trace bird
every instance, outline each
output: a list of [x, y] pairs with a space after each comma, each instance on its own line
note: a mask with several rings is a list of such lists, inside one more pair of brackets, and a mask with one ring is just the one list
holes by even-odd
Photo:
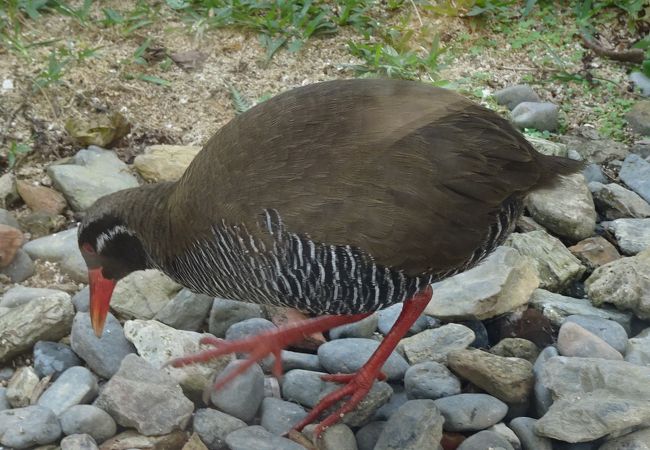
[[212, 136], [177, 181], [153, 183], [112, 193], [97, 200], [86, 212], [78, 228], [78, 244], [89, 271], [91, 322], [100, 337], [116, 282], [135, 270], [157, 269], [193, 292], [267, 305], [294, 308], [309, 318], [251, 337], [233, 341], [205, 338], [212, 348], [171, 361], [174, 366], [197, 363], [230, 353], [249, 353], [248, 361], [214, 386], [218, 390], [257, 361], [275, 354], [274, 374], [281, 375], [280, 351], [308, 335], [351, 323], [394, 304], [403, 303], [401, 315], [375, 352], [356, 374], [324, 374], [323, 379], [340, 383], [341, 387], [321, 400], [295, 430], [317, 421], [326, 409], [343, 401], [338, 410], [321, 420], [316, 429], [317, 435], [354, 409], [369, 391], [373, 383], [384, 378], [380, 368], [432, 298], [431, 284], [472, 268], [502, 244], [522, 214], [527, 193], [552, 186], [582, 167], [578, 161], [539, 153], [507, 119], [453, 91], [417, 81], [381, 79], [344, 79], [316, 83], [291, 89], [257, 105], [232, 119]]

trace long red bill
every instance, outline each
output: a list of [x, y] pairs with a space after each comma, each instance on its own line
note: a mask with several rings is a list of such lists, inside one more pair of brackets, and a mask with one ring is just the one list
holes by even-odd
[[115, 280], [107, 279], [103, 276], [101, 267], [89, 270], [90, 298], [90, 314], [92, 326], [97, 337], [101, 337], [106, 319], [109, 310], [109, 306], [111, 298], [116, 282]]

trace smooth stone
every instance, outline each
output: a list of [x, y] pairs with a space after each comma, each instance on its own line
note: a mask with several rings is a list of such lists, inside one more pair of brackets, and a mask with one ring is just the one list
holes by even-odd
[[42, 341], [38, 341], [34, 347], [33, 353], [34, 369], [39, 377], [51, 376], [55, 380], [61, 373], [74, 366], [80, 366], [82, 362], [68, 345], [56, 342]]
[[490, 353], [504, 357], [512, 357], [524, 359], [532, 363], [534, 363], [538, 356], [540, 351], [536, 344], [526, 339], [516, 338], [504, 338], [489, 350]]
[[41, 340], [57, 341], [68, 334], [74, 315], [74, 309], [69, 295], [62, 295], [58, 294], [56, 296], [36, 300], [11, 309], [4, 314], [0, 315], [0, 363], [7, 361], [19, 354], [31, 349], [35, 343]]
[[526, 402], [534, 386], [533, 366], [529, 361], [518, 358], [507, 358], [491, 354], [481, 350], [460, 350], [451, 353], [448, 358], [448, 366], [455, 373], [465, 379], [506, 403], [520, 404]]
[[[282, 367], [285, 372], [295, 369], [301, 369], [319, 372], [324, 370], [317, 355], [306, 353], [295, 352], [286, 350], [281, 350], [281, 359]], [[275, 362], [275, 356], [271, 356], [263, 359], [260, 363], [265, 373], [270, 373]]]
[[7, 388], [3, 387], [0, 387], [0, 411], [6, 410], [11, 408], [7, 395]]
[[446, 364], [449, 353], [458, 350], [466, 349], [475, 339], [474, 331], [463, 325], [451, 323], [435, 329], [426, 330], [411, 337], [402, 339], [399, 345], [408, 360], [412, 364], [417, 364], [423, 362], [432, 361]]
[[535, 432], [539, 435], [572, 443], [593, 441], [607, 435], [617, 434], [639, 426], [647, 426], [650, 422], [650, 367], [637, 366], [628, 362], [595, 358], [571, 358], [559, 356], [550, 359], [545, 363], [540, 377], [541, 381], [552, 393], [555, 400], [547, 412], [535, 425]]
[[282, 393], [284, 399], [290, 401], [294, 401], [309, 408], [313, 408], [316, 404], [322, 391], [327, 383], [320, 378], [326, 373], [299, 369], [295, 369], [286, 372], [281, 381]]
[[519, 84], [506, 87], [502, 89], [495, 91], [493, 95], [496, 101], [500, 105], [505, 105], [509, 110], [513, 110], [517, 105], [523, 102], [539, 102], [540, 98], [530, 86], [525, 84]]
[[66, 298], [71, 298], [68, 294], [60, 290], [40, 288], [34, 288], [17, 285], [6, 291], [0, 300], [0, 307], [12, 308], [23, 305], [33, 300], [41, 300], [49, 298], [55, 298], [59, 297]]
[[96, 442], [101, 443], [112, 437], [116, 434], [117, 427], [115, 422], [111, 416], [105, 411], [93, 405], [74, 405], [69, 408], [59, 416], [61, 426], [64, 434], [68, 435], [75, 434], [86, 434], [91, 436]]
[[228, 450], [225, 440], [227, 435], [236, 430], [247, 427], [245, 422], [237, 418], [217, 410], [209, 408], [203, 408], [197, 410], [194, 415], [193, 424], [193, 429], [205, 444], [209, 450]]
[[31, 258], [58, 263], [63, 273], [69, 275], [74, 281], [88, 283], [88, 276], [87, 267], [85, 262], [78, 247], [77, 236], [77, 227], [36, 239], [26, 243], [23, 247]]
[[504, 246], [500, 246], [479, 265], [469, 270], [432, 285], [433, 294], [432, 299], [423, 313], [445, 320], [458, 320], [475, 319], [482, 320], [501, 315], [526, 304], [531, 294], [539, 285], [539, 280], [529, 258], [522, 256], [517, 250]]
[[[631, 153], [634, 153], [647, 160], [650, 156], [650, 137], [645, 137], [647, 138], [642, 138], [634, 143], [631, 149]], [[6, 223], [7, 225], [14, 226], [10, 224], [12, 223], [2, 222], [2, 212], [0, 209], [0, 223]]]
[[37, 184], [33, 184], [23, 180], [16, 180], [16, 188], [18, 193], [25, 203], [31, 210], [45, 212], [52, 214], [61, 214], [67, 206], [64, 196], [53, 189]]
[[11, 367], [0, 367], [0, 382], [7, 381], [14, 375], [15, 371], [15, 369]]
[[[650, 78], [642, 72], [634, 71], [629, 74], [629, 80], [636, 85], [636, 87], [640, 90], [642, 95], [646, 97], [650, 97]], [[633, 448], [628, 450], [634, 450]], [[647, 441], [650, 442], [650, 439]]]
[[650, 217], [650, 204], [634, 192], [623, 187], [615, 183], [607, 184], [592, 182], [588, 185], [593, 197], [595, 205], [597, 209], [606, 220], [613, 220], [621, 218], [643, 218]]
[[444, 426], [445, 431], [455, 431], [462, 432], [482, 430], [498, 423], [505, 417], [508, 411], [508, 407], [505, 403], [494, 397], [486, 394], [474, 393], [466, 393], [438, 399], [433, 401], [445, 419]]
[[89, 286], [87, 285], [79, 291], [72, 297], [72, 301], [74, 305], [76, 312], [89, 312], [90, 295]]
[[185, 432], [177, 431], [167, 434], [159, 436], [145, 436], [133, 430], [127, 430], [115, 436], [102, 444], [101, 450], [133, 450], [137, 449], [156, 450], [173, 450], [181, 448], [187, 441], [187, 435]]
[[599, 447], [598, 450], [650, 450], [650, 428], [646, 428], [620, 437], [609, 440]]
[[268, 397], [263, 399], [261, 406], [261, 420], [260, 424], [267, 430], [276, 435], [283, 435], [290, 430], [298, 423], [308, 415], [303, 407], [295, 403], [282, 400], [277, 398]]
[[219, 298], [215, 298], [212, 304], [209, 317], [209, 332], [219, 338], [224, 338], [228, 329], [234, 324], [248, 319], [257, 318], [262, 318], [264, 315], [260, 306], [255, 304], [238, 301]]
[[2, 242], [2, 246], [0, 248], [0, 268], [4, 268], [10, 265], [15, 258], [17, 253], [22, 246], [24, 240], [23, 233], [19, 228], [6, 225], [0, 223], [0, 242]]
[[[258, 364], [253, 365], [218, 391], [211, 393], [210, 398], [213, 405], [221, 411], [247, 422], [253, 419], [263, 399], [264, 393], [264, 375], [262, 370]], [[238, 360], [230, 362], [222, 372], [214, 379], [215, 383], [222, 379], [245, 363], [246, 362]]]
[[265, 332], [277, 329], [277, 326], [267, 319], [261, 318], [251, 318], [235, 323], [230, 326], [226, 332], [225, 339], [231, 341], [239, 340], [260, 335]]
[[130, 319], [151, 319], [167, 305], [176, 294], [180, 291], [181, 287], [163, 273], [157, 270], [146, 270], [134, 272], [121, 279], [116, 286], [111, 299], [111, 306], [120, 316]]
[[[155, 367], [161, 367], [173, 359], [197, 353], [214, 347], [206, 345], [198, 345], [201, 339], [209, 335], [190, 331], [178, 330], [154, 320], [131, 320], [124, 323], [124, 337], [133, 344], [139, 356]], [[182, 388], [189, 397], [197, 400], [201, 398], [204, 391], [211, 383], [211, 378], [215, 372], [221, 372], [233, 357], [229, 355], [219, 358], [213, 359], [208, 362], [183, 366], [178, 368], [167, 366], [162, 369], [170, 375]]]
[[650, 163], [637, 154], [630, 154], [625, 159], [621, 167], [619, 174], [620, 179], [632, 190], [635, 192], [646, 201], [650, 203]]
[[318, 450], [358, 450], [357, 443], [353, 431], [345, 424], [338, 423], [327, 428], [317, 440], [317, 446]]
[[535, 378], [534, 390], [535, 398], [535, 410], [540, 417], [545, 414], [553, 403], [553, 396], [549, 388], [545, 386], [542, 380], [541, 375], [544, 369], [546, 362], [552, 358], [559, 355], [558, 350], [552, 346], [548, 346], [541, 351], [533, 366], [533, 370]]
[[38, 445], [43, 445], [53, 443], [57, 441], [61, 434], [61, 428], [58, 420], [55, 414], [47, 408], [35, 405], [21, 408], [0, 411], [0, 444], [11, 448], [20, 449], [29, 448]]
[[374, 450], [377, 442], [386, 424], [386, 421], [374, 421], [360, 428], [355, 434], [358, 450]]
[[51, 409], [55, 414], [59, 415], [72, 406], [92, 401], [98, 395], [98, 389], [97, 378], [86, 367], [76, 366], [68, 369], [60, 375], [56, 381], [42, 394], [38, 400], [38, 405]]
[[590, 162], [599, 164], [615, 160], [621, 160], [625, 158], [629, 152], [626, 144], [609, 139], [605, 139], [597, 135], [588, 137], [572, 135], [561, 135], [559, 141], [565, 144], [571, 149], [575, 150], [581, 155], [583, 159]]
[[30, 406], [33, 393], [39, 383], [39, 378], [31, 366], [24, 366], [17, 369], [13, 376], [9, 381], [7, 385], [6, 395], [9, 403], [13, 408], [18, 408]]
[[572, 282], [581, 278], [586, 269], [576, 257], [564, 246], [560, 240], [541, 230], [527, 233], [512, 233], [504, 244], [518, 250], [520, 254], [530, 257], [533, 265], [537, 272], [540, 281], [539, 288], [555, 291], [560, 291], [565, 288]]
[[517, 417], [510, 422], [509, 426], [515, 433], [521, 442], [523, 450], [553, 450], [552, 442], [547, 438], [537, 435], [535, 431], [535, 426], [538, 420], [528, 417]]
[[109, 313], [106, 320], [102, 336], [98, 338], [95, 334], [91, 324], [89, 313], [79, 312], [74, 317], [71, 334], [71, 346], [74, 352], [85, 361], [88, 366], [97, 374], [103, 378], [109, 379], [117, 372], [124, 358], [135, 351], [134, 347], [125, 337], [121, 324], [113, 315]]
[[624, 327], [617, 322], [592, 316], [584, 315], [571, 315], [566, 318], [566, 321], [575, 323], [602, 339], [619, 352], [624, 354], [628, 340], [628, 336]]
[[[19, 223], [16, 219], [12, 213], [3, 208], [0, 208], [0, 224], [6, 225], [9, 226], [13, 228], [20, 229], [20, 227]], [[3, 177], [5, 176], [1, 177], [0, 178], [5, 178]], [[1, 203], [1, 198], [0, 201]]]
[[639, 365], [650, 366], [650, 328], [648, 328], [643, 331], [633, 338], [629, 339], [626, 345], [625, 356], [625, 360], [628, 362]]
[[98, 450], [99, 448], [96, 443], [94, 439], [90, 436], [86, 434], [73, 434], [63, 438], [60, 444], [61, 450]]
[[487, 449], [502, 450], [514, 450], [511, 444], [504, 438], [498, 434], [490, 431], [485, 430], [471, 436], [461, 443], [457, 450], [483, 450]]
[[482, 321], [478, 320], [466, 320], [457, 322], [457, 324], [465, 326], [470, 329], [474, 332], [475, 338], [469, 345], [469, 347], [476, 348], [487, 348], [490, 346], [490, 342], [488, 333], [487, 329]]
[[197, 146], [171, 145], [152, 145], [145, 148], [143, 153], [136, 156], [133, 162], [134, 167], [142, 178], [149, 182], [172, 181], [179, 179], [201, 148]]
[[87, 149], [82, 150], [77, 153], [70, 164], [51, 165], [47, 168], [47, 172], [57, 190], [63, 193], [71, 207], [76, 211], [82, 211], [87, 209], [99, 198], [117, 191], [138, 186], [137, 179], [129, 173], [128, 166], [121, 161], [113, 152], [92, 146]]
[[228, 434], [226, 438], [226, 444], [230, 450], [249, 450], [253, 449], [258, 450], [306, 450], [303, 446], [283, 437], [273, 435], [261, 426], [249, 426], [234, 431]]
[[346, 338], [368, 338], [372, 337], [378, 325], [378, 314], [371, 314], [371, 315], [359, 321], [352, 323], [339, 326], [329, 330], [329, 338], [332, 340]]
[[[403, 309], [403, 303], [398, 303], [377, 312], [378, 321], [377, 326], [379, 330], [383, 335], [387, 335], [393, 327]], [[430, 328], [435, 328], [441, 324], [433, 317], [423, 314], [413, 323], [406, 335], [411, 335], [416, 334]]]
[[616, 248], [607, 240], [600, 236], [597, 236], [585, 239], [567, 249], [575, 256], [586, 266], [590, 272], [601, 266], [613, 261], [621, 258], [621, 256]]
[[600, 358], [618, 360], [623, 360], [623, 356], [606, 342], [599, 337], [574, 322], [565, 321], [559, 330], [557, 346], [561, 356], [583, 357]]
[[582, 173], [564, 177], [554, 187], [540, 189], [529, 194], [526, 199], [526, 205], [533, 219], [553, 233], [570, 240], [579, 241], [593, 235], [596, 221], [596, 212], [592, 197]]
[[595, 270], [585, 282], [585, 287], [588, 295], [594, 305], [598, 306], [608, 303], [615, 305], [618, 309], [632, 311], [638, 317], [642, 319], [650, 319], [650, 248], [634, 256], [614, 261]]
[[130, 353], [123, 360], [118, 371], [104, 386], [94, 404], [109, 413], [119, 425], [129, 428], [134, 428], [139, 432], [146, 435], [161, 435], [185, 428], [191, 417], [194, 407], [193, 403], [184, 396], [180, 387], [172, 377], [162, 370], [153, 367], [143, 359], [136, 355]]
[[[358, 338], [345, 338], [327, 342], [318, 348], [318, 356], [322, 366], [330, 373], [353, 373], [358, 371], [366, 362], [378, 347], [380, 343], [374, 340]], [[403, 357], [394, 351], [388, 358], [382, 367], [382, 372], [386, 375], [388, 380], [395, 380], [402, 379], [409, 365]]]
[[[382, 407], [385, 407], [388, 402], [394, 397], [392, 388], [388, 383], [381, 381], [375, 381], [370, 390], [357, 406], [350, 412], [344, 415], [341, 422], [352, 427], [360, 427], [372, 421]], [[341, 384], [329, 382], [325, 384], [319, 396], [318, 401], [322, 400], [327, 395], [341, 388]], [[339, 402], [326, 412], [333, 413], [343, 406], [343, 402]]]
[[376, 411], [375, 415], [374, 420], [387, 420], [405, 403], [409, 400], [406, 392], [404, 387], [399, 384], [392, 384], [393, 393], [385, 404], [384, 404]]
[[7, 276], [13, 283], [19, 283], [24, 281], [31, 277], [35, 272], [35, 267], [33, 261], [23, 249], [18, 249], [10, 264], [0, 270], [0, 274]]
[[542, 131], [553, 131], [557, 129], [558, 125], [558, 115], [559, 107], [553, 103], [545, 102], [532, 102], [526, 101], [518, 104], [511, 112], [512, 118], [514, 125], [521, 129], [526, 128], [533, 128]]
[[15, 205], [20, 199], [16, 189], [15, 182], [15, 175], [12, 173], [4, 173], [0, 178], [0, 208], [9, 208]]
[[593, 292], [589, 293], [591, 300], [565, 296], [540, 289], [537, 289], [530, 298], [530, 306], [539, 310], [555, 325], [559, 327], [568, 316], [579, 314], [580, 315], [594, 316], [600, 318], [614, 321], [620, 324], [628, 331], [631, 325], [631, 314], [612, 308], [602, 307], [598, 300], [598, 296], [594, 302]]
[[629, 125], [633, 130], [635, 132], [641, 135], [650, 135], [650, 101], [646, 100], [642, 100], [635, 103], [626, 114], [625, 117]]
[[587, 165], [582, 172], [587, 182], [587, 183], [598, 182], [596, 183], [608, 184], [609, 181], [604, 174], [601, 167], [597, 164], [592, 163]]
[[650, 219], [618, 219], [610, 222], [602, 222], [601, 225], [608, 231], [612, 232], [616, 237], [617, 243], [623, 254], [628, 255], [635, 255], [647, 249], [650, 249]]
[[427, 399], [409, 400], [396, 411], [386, 423], [374, 449], [379, 450], [410, 450], [433, 449], [437, 448], [442, 438], [443, 424], [444, 420], [434, 401]]
[[406, 394], [409, 399], [435, 399], [460, 394], [461, 390], [461, 382], [442, 364], [433, 361], [416, 364], [410, 367], [407, 371], [404, 378], [404, 383]]
[[201, 294], [196, 294], [187, 289], [182, 289], [154, 316], [156, 320], [179, 330], [196, 331], [200, 329], [206, 320], [213, 303], [213, 298], [209, 296]]
[[522, 450], [522, 446], [519, 439], [512, 429], [503, 423], [499, 423], [487, 428], [487, 430], [497, 434], [506, 440], [511, 446], [515, 450]]

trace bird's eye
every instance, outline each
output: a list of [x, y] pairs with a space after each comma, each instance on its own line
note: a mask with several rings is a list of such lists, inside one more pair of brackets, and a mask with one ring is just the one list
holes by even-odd
[[82, 250], [89, 254], [95, 255], [94, 254], [96, 253], [94, 249], [91, 245], [90, 243], [86, 243], [82, 244]]

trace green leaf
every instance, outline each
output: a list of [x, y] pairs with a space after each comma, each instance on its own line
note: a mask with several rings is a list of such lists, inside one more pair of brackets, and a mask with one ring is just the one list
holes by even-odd
[[229, 86], [229, 89], [232, 103], [235, 110], [236, 114], [240, 114], [248, 110], [252, 106], [248, 100], [233, 86]]
[[147, 75], [141, 75], [137, 77], [137, 78], [143, 81], [162, 86], [167, 86], [171, 85], [171, 82], [167, 80], [155, 76]]
[[187, 8], [189, 4], [183, 0], [166, 0], [166, 4], [172, 9], [177, 10], [179, 10]]

